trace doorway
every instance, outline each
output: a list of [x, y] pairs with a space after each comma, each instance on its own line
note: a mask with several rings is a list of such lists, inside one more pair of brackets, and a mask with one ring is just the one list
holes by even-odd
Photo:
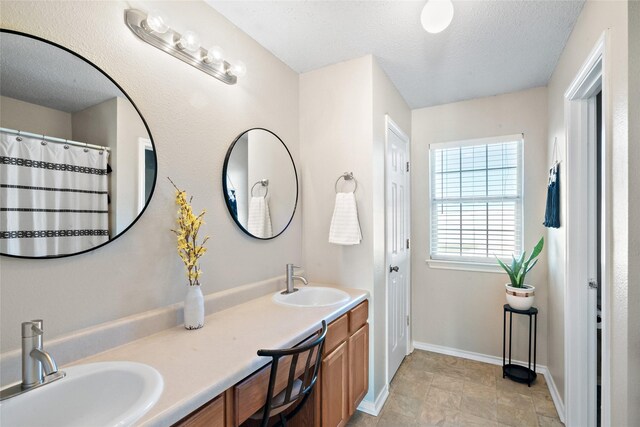
[[609, 127], [605, 60], [606, 32], [601, 38], [565, 94], [565, 102], [567, 115], [566, 178], [566, 233], [565, 332], [565, 359], [566, 387], [565, 391], [566, 425], [592, 427], [607, 425], [610, 394], [608, 380], [609, 362], [607, 329], [609, 314], [608, 310], [609, 256], [609, 232], [608, 215], [610, 204], [607, 189], [607, 148]]
[[409, 138], [390, 117], [386, 116], [385, 182], [385, 227], [386, 231], [385, 246], [386, 253], [385, 257], [387, 272], [386, 283], [387, 371], [387, 385], [391, 380], [409, 351], [410, 305], [410, 181], [409, 175], [410, 161]]

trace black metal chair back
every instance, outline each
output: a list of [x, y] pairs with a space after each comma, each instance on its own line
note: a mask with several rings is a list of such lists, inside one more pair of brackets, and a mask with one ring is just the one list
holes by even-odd
[[[322, 357], [322, 351], [327, 331], [327, 324], [323, 319], [321, 331], [293, 348], [272, 350], [258, 350], [257, 355], [272, 358], [267, 397], [262, 416], [261, 427], [267, 427], [271, 416], [279, 414], [281, 419], [277, 425], [286, 426], [286, 422], [294, 417], [302, 408], [312, 391], [317, 379]], [[291, 361], [288, 374], [286, 389], [276, 394], [275, 389], [280, 359], [290, 357]], [[304, 372], [302, 382], [296, 377], [296, 372], [300, 361], [304, 363]], [[300, 399], [300, 401], [296, 407], [285, 416], [283, 411]]]

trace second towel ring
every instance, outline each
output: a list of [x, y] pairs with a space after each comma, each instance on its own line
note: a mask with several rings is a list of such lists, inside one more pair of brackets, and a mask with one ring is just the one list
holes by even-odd
[[341, 175], [340, 175], [336, 181], [334, 186], [336, 194], [337, 192], [338, 194], [338, 184], [341, 179], [343, 179], [346, 181], [353, 181], [354, 183], [354, 188], [352, 192], [356, 193], [355, 192], [357, 189], [358, 184], [353, 174], [353, 172], [346, 172]]
[[254, 197], [255, 197], [253, 193], [254, 192], [254, 188], [258, 185], [260, 185], [265, 188], [265, 194], [261, 197], [265, 197], [268, 195], [269, 181], [268, 179], [264, 179], [257, 181], [251, 188], [251, 196]]

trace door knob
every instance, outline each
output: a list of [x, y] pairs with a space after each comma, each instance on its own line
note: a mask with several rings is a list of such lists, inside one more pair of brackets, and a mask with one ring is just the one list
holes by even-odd
[[390, 274], [392, 272], [397, 272], [399, 271], [399, 267], [397, 266], [390, 266], [389, 270]]

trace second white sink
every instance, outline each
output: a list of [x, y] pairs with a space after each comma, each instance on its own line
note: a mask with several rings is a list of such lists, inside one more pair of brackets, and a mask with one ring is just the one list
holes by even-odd
[[315, 287], [304, 287], [298, 288], [298, 291], [290, 294], [283, 294], [280, 292], [274, 294], [273, 299], [276, 303], [293, 306], [306, 307], [320, 307], [343, 303], [349, 300], [349, 294], [341, 290], [327, 287]]

